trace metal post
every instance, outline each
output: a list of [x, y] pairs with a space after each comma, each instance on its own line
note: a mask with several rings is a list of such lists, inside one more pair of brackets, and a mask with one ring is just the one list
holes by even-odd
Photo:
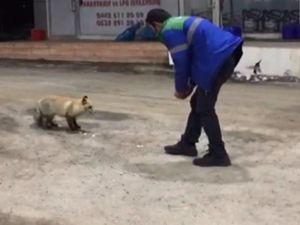
[[79, 39], [79, 38], [81, 34], [80, 17], [80, 8], [82, 5], [83, 1], [81, 0], [72, 0], [72, 2], [74, 9], [73, 11], [74, 15], [75, 31], [75, 37]]
[[47, 37], [50, 38], [51, 36], [51, 11], [50, 0], [46, 0], [46, 10], [47, 26]]
[[218, 26], [220, 26], [220, 0], [212, 0], [212, 15], [213, 15], [212, 17], [213, 23], [217, 25]]
[[179, 16], [184, 16], [185, 12], [184, 11], [184, 6], [185, 0], [178, 0]]

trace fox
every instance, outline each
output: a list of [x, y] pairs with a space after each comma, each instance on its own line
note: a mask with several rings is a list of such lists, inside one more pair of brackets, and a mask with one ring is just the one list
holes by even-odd
[[47, 96], [40, 99], [37, 104], [36, 111], [34, 115], [35, 121], [39, 127], [50, 129], [54, 127], [59, 127], [54, 121], [55, 116], [65, 117], [69, 128], [73, 131], [80, 130], [81, 128], [77, 123], [76, 118], [81, 115], [87, 112], [93, 113], [93, 107], [92, 103], [88, 100], [88, 96], [83, 96], [82, 98], [78, 99], [62, 96]]

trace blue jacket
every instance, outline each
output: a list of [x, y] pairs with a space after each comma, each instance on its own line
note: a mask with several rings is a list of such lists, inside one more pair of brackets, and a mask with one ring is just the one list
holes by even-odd
[[235, 36], [229, 32], [221, 29], [210, 22], [208, 20], [197, 17], [172, 17], [165, 22], [160, 33], [160, 39], [166, 46], [170, 52], [175, 66], [175, 87], [178, 92], [184, 92], [189, 89], [188, 84], [191, 81], [206, 91], [210, 90], [218, 72], [225, 61], [243, 41], [241, 37]]

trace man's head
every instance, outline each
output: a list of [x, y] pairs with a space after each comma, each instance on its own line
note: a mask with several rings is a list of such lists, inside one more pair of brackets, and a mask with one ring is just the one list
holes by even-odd
[[162, 25], [165, 21], [171, 17], [171, 14], [165, 10], [163, 9], [157, 8], [149, 11], [146, 18], [146, 23], [147, 23], [153, 27], [155, 29], [156, 33], [160, 32]]

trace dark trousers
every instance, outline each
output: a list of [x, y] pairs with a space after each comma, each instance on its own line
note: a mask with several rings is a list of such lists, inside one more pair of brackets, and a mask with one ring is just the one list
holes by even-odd
[[189, 144], [193, 144], [197, 142], [201, 134], [202, 128], [203, 128], [208, 138], [209, 142], [209, 152], [216, 157], [222, 157], [227, 154], [225, 148], [222, 138], [221, 130], [218, 117], [215, 110], [215, 104], [216, 104], [219, 92], [222, 86], [230, 77], [234, 71], [234, 69], [241, 57], [242, 54], [241, 47], [232, 56], [227, 59], [219, 71], [212, 89], [208, 92], [198, 87], [191, 98], [190, 104], [191, 106], [191, 111], [188, 118], [186, 128], [184, 133], [182, 136], [182, 142]]

